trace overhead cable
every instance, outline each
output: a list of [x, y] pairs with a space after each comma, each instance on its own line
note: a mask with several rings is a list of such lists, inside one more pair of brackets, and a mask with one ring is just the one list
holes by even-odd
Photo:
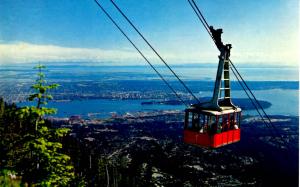
[[127, 21], [134, 29], [147, 44], [152, 50], [159, 58], [172, 73], [177, 79], [184, 87], [192, 96], [194, 99], [200, 103], [200, 101], [186, 85], [173, 70], [168, 64], [154, 48], [143, 35], [132, 22], [124, 13], [116, 4], [113, 0], [110, 0], [114, 6], [119, 12]]
[[185, 103], [185, 102], [177, 93], [173, 88], [164, 78], [159, 72], [145, 56], [133, 42], [122, 29], [109, 14], [97, 0], [94, 0], [99, 7], [103, 12], [117, 28], [125, 37], [138, 52], [143, 58], [150, 66], [156, 73], [164, 82], [176, 96], [187, 108], [188, 104]]

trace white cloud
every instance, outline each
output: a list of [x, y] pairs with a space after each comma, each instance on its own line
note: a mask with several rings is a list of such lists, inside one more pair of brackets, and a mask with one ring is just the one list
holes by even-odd
[[65, 47], [50, 45], [38, 45], [29, 43], [19, 42], [18, 43], [6, 44], [0, 44], [0, 63], [23, 63], [40, 61], [43, 62], [56, 62], [79, 61], [86, 61], [90, 62], [101, 61], [120, 61], [137, 59], [138, 55], [135, 51], [107, 50], [98, 49], [78, 48], [73, 48]]
[[[40, 45], [22, 42], [17, 42], [13, 43], [0, 43], [0, 64], [24, 63], [37, 62], [86, 62], [109, 63], [116, 63], [127, 64], [138, 61], [143, 61], [142, 57], [133, 49], [131, 50], [126, 49], [124, 50], [105, 50], [97, 48], [92, 49], [88, 48], [74, 48], [51, 45]], [[279, 62], [286, 65], [295, 65], [295, 59], [291, 59], [291, 57], [297, 57], [294, 51], [283, 51], [280, 53], [264, 53], [259, 51], [235, 50], [232, 54], [232, 60], [237, 63], [247, 63], [251, 62], [256, 63], [266, 63], [273, 64]], [[212, 51], [191, 52], [184, 51], [169, 53], [162, 50], [160, 53], [168, 63], [175, 63], [218, 62], [218, 53], [216, 49]], [[145, 55], [150, 61], [155, 63], [159, 62], [158, 58], [150, 51], [146, 51]]]
[[[16, 42], [14, 43], [0, 43], [0, 64], [24, 63], [37, 62], [37, 61], [42, 62], [85, 62], [124, 62], [124, 63], [140, 61], [144, 59], [138, 53], [138, 52], [133, 49], [131, 50], [126, 49], [124, 50], [105, 50], [96, 48], [92, 49], [88, 48], [74, 48], [51, 45], [40, 45], [22, 42]], [[162, 51], [161, 55], [168, 61], [175, 63], [184, 63], [200, 61], [205, 61], [216, 58], [216, 53], [207, 52], [203, 53], [196, 53], [192, 54], [188, 53], [163, 53]], [[158, 59], [152, 51], [147, 51], [143, 54], [152, 62], [157, 63]]]

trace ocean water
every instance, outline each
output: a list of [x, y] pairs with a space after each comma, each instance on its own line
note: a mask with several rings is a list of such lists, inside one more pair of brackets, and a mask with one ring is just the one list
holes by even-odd
[[[56, 116], [63, 117], [75, 115], [79, 115], [85, 118], [103, 118], [110, 117], [112, 113], [116, 113], [120, 115], [126, 114], [128, 112], [132, 113], [139, 112], [159, 111], [164, 110], [182, 110], [186, 109], [184, 105], [165, 105], [161, 104], [145, 105], [140, 104], [143, 102], [150, 101], [154, 100], [122, 100], [100, 99], [93, 99], [91, 100], [77, 100], [66, 102], [50, 102], [48, 107], [58, 108], [58, 112]], [[265, 90], [253, 91], [258, 100], [269, 101], [273, 105], [265, 110], [268, 115], [279, 115], [294, 116], [298, 116], [299, 113], [298, 108], [298, 90], [285, 90], [278, 89], [274, 90]], [[233, 91], [232, 97], [241, 98], [246, 98], [244, 92], [240, 91]], [[252, 115], [258, 115], [255, 110], [247, 110], [242, 113]], [[32, 104], [31, 103], [25, 102], [19, 105], [23, 106]], [[211, 94], [208, 92], [202, 94], [208, 96]]]
[[[249, 82], [257, 99], [270, 102], [273, 105], [265, 111], [270, 115], [284, 115], [299, 116], [298, 110], [299, 96], [298, 68], [292, 67], [265, 67], [261, 68], [251, 67], [240, 67], [239, 70], [245, 80]], [[139, 87], [134, 81], [139, 81], [139, 85], [144, 83], [140, 81], [147, 81], [147, 89], [151, 83], [158, 82], [159, 78], [148, 66], [91, 66], [72, 64], [74, 65], [49, 65], [45, 73], [48, 81], [61, 83], [66, 82], [71, 84], [77, 81], [89, 81], [93, 82], [102, 81], [107, 81], [111, 83], [117, 82], [124, 85], [124, 81], [131, 81], [126, 83], [126, 86], [122, 87], [124, 92], [130, 88], [140, 92]], [[75, 100], [67, 102], [50, 102], [48, 107], [53, 107], [58, 109], [56, 116], [63, 117], [67, 117], [73, 115], [80, 115], [84, 117], [101, 118], [109, 117], [113, 111], [120, 115], [131, 112], [170, 110], [184, 110], [184, 106], [164, 105], [157, 104], [153, 105], [141, 105], [142, 102], [149, 101], [144, 99], [132, 100], [91, 99], [85, 99], [83, 100]], [[215, 78], [216, 69], [216, 65], [207, 64], [205, 65], [188, 65], [174, 66], [174, 71], [195, 90], [198, 97], [210, 97], [212, 93], [213, 82]], [[32, 69], [33, 65], [12, 65], [8, 66], [0, 65], [0, 96], [7, 98], [13, 93], [14, 89], [13, 85], [24, 84], [27, 90], [22, 87], [17, 94], [26, 94], [30, 90], [29, 86], [35, 81], [36, 70]], [[247, 98], [244, 92], [239, 88], [237, 83], [233, 83], [232, 98]], [[175, 79], [163, 66], [158, 66], [158, 69], [168, 81], [175, 81]], [[197, 86], [197, 81], [207, 81], [208, 87]], [[245, 111], [246, 114], [257, 115], [255, 111]], [[27, 102], [17, 103], [21, 106], [32, 104]]]

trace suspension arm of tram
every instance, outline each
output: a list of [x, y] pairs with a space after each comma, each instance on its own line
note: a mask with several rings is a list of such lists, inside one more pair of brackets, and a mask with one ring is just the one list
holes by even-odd
[[[234, 74], [236, 78], [248, 97], [258, 113], [266, 127], [273, 127], [269, 129], [276, 131], [274, 132], [280, 137], [281, 141], [285, 143], [287, 149], [290, 149], [289, 146], [285, 140], [280, 134], [278, 130], [273, 124], [271, 120], [249, 87], [231, 60], [228, 57], [230, 68]], [[221, 41], [221, 39], [222, 29], [217, 29], [216, 31], [211, 25], [210, 27], [194, 0], [188, 0], [188, 2], [192, 8], [202, 24], [212, 39], [214, 43], [219, 50], [222, 55], [222, 49], [220, 46], [224, 45]], [[260, 113], [259, 108], [260, 108], [264, 115], [265, 116]], [[251, 98], [247, 91], [249, 91], [249, 92], [253, 98]], [[264, 116], [266, 117], [268, 121], [268, 123], [266, 122]]]
[[[218, 29], [216, 30], [211, 26], [209, 26], [209, 25], [202, 13], [198, 7], [194, 0], [188, 0], [188, 2], [194, 11], [200, 21], [212, 39], [217, 48], [221, 51], [219, 46], [222, 45], [221, 39], [222, 29]], [[263, 112], [266, 117], [268, 118], [270, 124], [271, 122], [271, 121], [261, 105], [258, 101], [253, 93], [242, 77], [241, 75], [233, 63], [230, 59], [228, 59], [230, 63], [231, 67], [231, 70], [236, 72], [234, 74], [238, 81], [239, 81], [240, 85], [244, 85], [250, 93], [255, 101], [254, 103], [252, 100], [252, 99], [243, 87], [243, 89], [246, 93], [251, 102], [254, 106], [261, 117], [264, 123], [266, 124], [266, 123], [263, 116], [260, 114], [259, 110], [256, 105], [257, 104]], [[233, 70], [232, 68], [233, 66]]]

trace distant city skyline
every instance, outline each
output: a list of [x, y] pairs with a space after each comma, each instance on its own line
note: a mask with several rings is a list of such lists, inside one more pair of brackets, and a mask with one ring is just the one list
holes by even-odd
[[[47, 1], [32, 0], [28, 1], [12, 0], [1, 0], [0, 5], [0, 64], [7, 64], [31, 62], [76, 62], [113, 63], [125, 65], [139, 64], [144, 61], [135, 50], [100, 10], [93, 0], [87, 1], [61, 1], [57, 0]], [[196, 0], [208, 22], [216, 28], [223, 28], [223, 42], [233, 44], [231, 59], [237, 63], [260, 63], [274, 65], [286, 65], [297, 66], [299, 59], [299, 0], [246, 0], [242, 1], [230, 0], [225, 1], [221, 0]], [[174, 64], [203, 63], [210, 63], [218, 61], [218, 51], [186, 0], [167, 1], [163, 0], [129, 0], [125, 1], [115, 0], [119, 6], [136, 25], [146, 37], [168, 62]], [[112, 5], [109, 0], [99, 0], [113, 17], [152, 61], [156, 63], [158, 59], [121, 16]]]

